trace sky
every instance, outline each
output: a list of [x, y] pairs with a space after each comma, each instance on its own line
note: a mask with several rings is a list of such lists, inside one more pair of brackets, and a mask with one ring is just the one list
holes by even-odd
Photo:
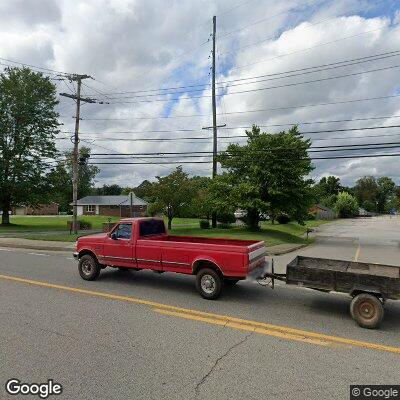
[[[145, 158], [114, 159], [115, 162], [138, 162], [144, 164], [98, 165], [101, 170], [96, 179], [96, 185], [111, 184], [134, 187], [144, 180], [169, 174], [182, 160], [184, 169], [191, 174], [211, 176], [210, 157], [165, 158], [168, 152], [210, 152], [212, 148], [212, 132], [201, 128], [212, 125], [210, 75], [212, 40], [212, 17], [216, 14], [217, 24], [216, 44], [217, 124], [226, 126], [218, 130], [218, 148], [223, 151], [229, 143], [245, 143], [246, 138], [228, 138], [243, 135], [245, 128], [254, 124], [271, 133], [290, 128], [291, 124], [298, 124], [305, 137], [312, 139], [313, 179], [329, 175], [339, 176], [344, 185], [352, 185], [363, 175], [388, 176], [400, 184], [399, 157], [379, 157], [320, 159], [335, 156], [400, 153], [400, 128], [356, 129], [400, 125], [400, 2], [396, 0], [274, 0], [57, 0], [1, 0], [0, 5], [0, 69], [19, 63], [30, 64], [57, 79], [56, 71], [91, 75], [84, 81], [82, 96], [94, 98], [104, 103], [84, 103], [81, 110], [80, 144], [92, 148], [92, 162], [112, 163], [114, 160], [99, 160], [101, 153], [111, 153], [121, 157], [126, 153], [163, 153], [162, 158]], [[70, 139], [74, 126], [75, 102], [60, 95], [59, 113], [62, 124], [57, 144], [60, 150], [71, 149]], [[76, 89], [75, 82], [55, 80], [58, 92], [73, 93]], [[342, 146], [365, 143], [365, 149], [353, 151], [326, 150], [326, 146]], [[399, 143], [399, 147], [377, 150], [375, 144]], [[171, 139], [162, 141], [140, 141], [144, 138]]]

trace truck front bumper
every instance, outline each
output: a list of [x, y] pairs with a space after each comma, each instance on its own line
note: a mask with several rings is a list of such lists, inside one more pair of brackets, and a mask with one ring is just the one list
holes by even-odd
[[247, 277], [251, 279], [262, 279], [264, 278], [266, 273], [270, 272], [270, 265], [268, 261], [266, 259], [264, 262], [258, 265], [250, 271], [248, 273]]
[[79, 258], [79, 253], [78, 252], [74, 252], [73, 255], [74, 259], [78, 260]]

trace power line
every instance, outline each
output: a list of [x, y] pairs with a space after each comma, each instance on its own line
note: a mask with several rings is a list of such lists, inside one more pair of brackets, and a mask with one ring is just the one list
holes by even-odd
[[[187, 137], [165, 138], [147, 138], [149, 137], [141, 138], [127, 138], [103, 137], [101, 138], [97, 138], [94, 140], [103, 141], [134, 141], [132, 142], [141, 141], [169, 141], [192, 140], [210, 140], [214, 137]], [[329, 130], [307, 131], [303, 131], [299, 132], [301, 135], [306, 134], [329, 133], [340, 132], [359, 131], [368, 130], [385, 129], [400, 128], [400, 125], [386, 125], [384, 126], [367, 127], [353, 128], [333, 129]], [[219, 139], [225, 139], [246, 138], [249, 136], [245, 135], [232, 135], [230, 136], [219, 136]], [[65, 138], [57, 138], [60, 139], [67, 139]], [[84, 132], [80, 134], [85, 134]]]
[[[400, 146], [400, 142], [391, 142], [387, 143], [374, 143], [356, 144], [321, 146], [313, 146], [306, 150], [312, 152], [331, 151], [355, 151], [369, 149], [379, 149], [392, 148], [387, 146], [393, 146], [398, 147]], [[124, 153], [119, 153], [118, 156], [155, 156], [174, 155], [175, 157], [183, 155], [200, 155], [203, 157], [206, 155], [211, 155], [214, 153], [211, 151], [194, 151], [172, 152], [166, 152], [158, 151], [160, 152]], [[281, 147], [277, 148], [262, 150], [254, 150], [251, 154], [265, 154], [266, 152], [273, 151], [289, 150], [290, 151], [295, 150], [291, 147]], [[114, 156], [114, 154], [106, 153], [93, 153], [92, 156]], [[227, 151], [219, 151], [218, 154], [225, 154]], [[239, 156], [239, 154], [232, 156], [229, 157], [235, 157]], [[353, 148], [345, 149], [348, 147], [352, 147]], [[373, 146], [380, 146], [378, 147], [371, 147]]]
[[[400, 96], [400, 93], [395, 95], [381, 96], [376, 97], [356, 99], [333, 102], [318, 103], [301, 105], [286, 106], [280, 107], [275, 107], [263, 109], [256, 110], [234, 111], [223, 113], [228, 115], [235, 114], [241, 114], [262, 112], [271, 111], [276, 111], [292, 109], [331, 105], [346, 104], [357, 102], [366, 101], [379, 100], [392, 98], [396, 98]], [[92, 121], [105, 121], [130, 120], [153, 119], [166, 119], [183, 118], [204, 117], [208, 117], [208, 114], [193, 114], [191, 115], [176, 115], [139, 117], [119, 118], [82, 118], [83, 120]], [[217, 115], [222, 115], [221, 113], [217, 113]]]
[[[396, 157], [400, 156], [400, 153], [385, 153], [383, 154], [377, 154], [355, 155], [338, 156], [324, 157], [311, 157], [310, 160], [320, 160], [341, 159], [352, 159], [369, 158], [392, 157]], [[157, 163], [157, 165], [163, 164], [166, 165], [194, 164], [208, 164], [212, 163], [212, 160], [208, 161], [183, 161], [171, 162]], [[92, 165], [142, 165], [146, 163], [140, 162], [125, 162], [109, 163], [97, 162], [95, 163], [89, 163]], [[290, 160], [286, 158], [281, 160]]]
[[250, 63], [231, 68], [230, 71], [231, 71], [244, 68], [261, 63], [267, 62], [270, 61], [295, 54], [306, 51], [323, 46], [329, 45], [344, 40], [350, 39], [362, 35], [375, 32], [384, 29], [386, 26], [380, 28], [368, 31], [363, 32], [345, 37], [341, 38], [331, 41], [318, 44], [307, 48], [301, 49], [286, 53], [282, 53], [270, 58], [257, 61], [257, 62]]
[[[400, 51], [393, 51], [391, 52], [382, 53], [379, 55], [367, 56], [354, 59], [325, 64], [318, 66], [314, 66], [296, 69], [288, 71], [261, 75], [244, 78], [223, 81], [219, 81], [217, 85], [223, 88], [254, 84], [256, 83], [270, 81], [306, 75], [319, 72], [356, 65], [367, 62], [377, 61], [398, 56], [400, 55]], [[104, 93], [92, 88], [95, 91], [111, 100], [151, 97], [174, 95], [187, 93], [202, 92], [211, 85], [208, 82], [207, 84], [182, 86], [173, 88], [168, 88], [152, 89], [148, 91], [132, 91], [109, 93]], [[111, 95], [119, 95], [128, 94], [145, 93], [148, 92], [151, 94], [141, 94], [133, 96], [115, 97], [108, 97]], [[265, 77], [271, 77], [267, 79], [261, 79], [248, 82], [235, 83], [235, 82], [246, 81]], [[153, 93], [164, 90], [176, 90], [172, 92], [158, 93]], [[202, 89], [190, 89], [190, 88], [202, 86]], [[191, 90], [175, 91], [178, 89], [184, 89], [187, 88]]]
[[[292, 122], [277, 124], [270, 124], [268, 125], [256, 124], [259, 128], [271, 127], [294, 126], [320, 124], [332, 123], [349, 122], [375, 120], [396, 118], [400, 118], [400, 115], [393, 115], [389, 116], [381, 116], [361, 118], [353, 118], [337, 120], [314, 121]], [[95, 132], [84, 132], [80, 134], [88, 135], [99, 135], [119, 133], [125, 134], [132, 133], [165, 133], [188, 132], [202, 132], [201, 128], [197, 129], [186, 129], [164, 130], [151, 130], [129, 131], [117, 131]], [[221, 127], [220, 129], [228, 130], [245, 129], [251, 129], [253, 126], [237, 126], [235, 127]], [[60, 133], [73, 133], [70, 131], [60, 131]], [[225, 114], [226, 112], [222, 113]]]

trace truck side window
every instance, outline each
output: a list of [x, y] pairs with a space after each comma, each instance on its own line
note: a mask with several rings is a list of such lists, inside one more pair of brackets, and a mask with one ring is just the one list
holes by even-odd
[[131, 237], [132, 226], [131, 223], [120, 223], [115, 231], [117, 238], [122, 239], [130, 239]]
[[145, 236], [158, 235], [165, 234], [165, 226], [163, 221], [161, 220], [143, 220], [145, 221], [140, 221], [139, 234], [141, 237]]

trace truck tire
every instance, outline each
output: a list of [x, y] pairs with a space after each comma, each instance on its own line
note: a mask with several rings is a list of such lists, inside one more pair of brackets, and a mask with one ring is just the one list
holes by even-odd
[[353, 318], [361, 327], [366, 328], [372, 329], [378, 327], [382, 321], [384, 316], [384, 309], [382, 304], [380, 300], [376, 296], [366, 293], [361, 293], [353, 298], [350, 307], [350, 312]]
[[202, 297], [206, 299], [211, 300], [218, 298], [221, 292], [222, 286], [222, 280], [219, 274], [212, 269], [208, 268], [203, 268], [197, 273], [196, 278], [196, 288], [199, 293]]
[[101, 268], [97, 261], [92, 255], [86, 254], [79, 259], [78, 268], [79, 273], [82, 279], [90, 281], [97, 279], [100, 273], [101, 269]]
[[223, 281], [225, 285], [229, 286], [233, 286], [237, 284], [239, 281], [239, 279], [224, 279]]

